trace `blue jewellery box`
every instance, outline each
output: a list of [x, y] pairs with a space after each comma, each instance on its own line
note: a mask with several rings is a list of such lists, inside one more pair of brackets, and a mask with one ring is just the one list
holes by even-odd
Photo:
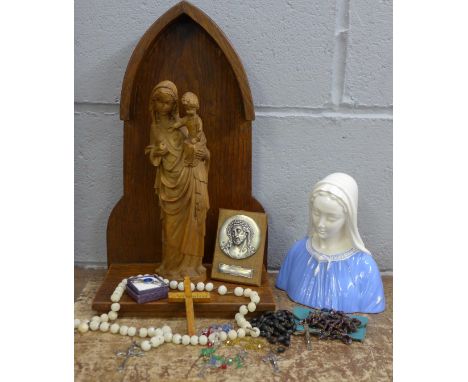
[[168, 293], [169, 287], [162, 278], [155, 274], [132, 277], [127, 280], [126, 291], [136, 302], [140, 304], [161, 299], [168, 297]]

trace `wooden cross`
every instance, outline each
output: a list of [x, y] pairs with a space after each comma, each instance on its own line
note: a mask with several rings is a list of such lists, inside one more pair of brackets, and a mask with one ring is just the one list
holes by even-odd
[[210, 302], [211, 297], [209, 292], [192, 292], [191, 287], [191, 283], [190, 279], [187, 275], [184, 279], [184, 292], [168, 292], [168, 302], [185, 302], [187, 322], [188, 335], [192, 336], [196, 334], [195, 325], [195, 320], [194, 313], [193, 302]]

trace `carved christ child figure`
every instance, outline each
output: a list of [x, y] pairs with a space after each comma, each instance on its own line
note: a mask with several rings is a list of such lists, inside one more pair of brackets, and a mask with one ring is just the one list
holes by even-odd
[[[206, 138], [201, 127], [201, 118], [194, 113], [199, 122], [200, 129], [197, 133], [199, 140], [191, 141], [197, 136], [191, 136], [190, 129], [197, 126], [198, 122], [192, 120], [193, 116], [189, 115], [181, 120], [179, 116], [177, 87], [170, 81], [162, 81], [153, 88], [150, 100], [150, 110], [152, 121], [150, 133], [150, 144], [145, 148], [145, 153], [149, 155], [149, 160], [156, 168], [155, 191], [158, 196], [161, 215], [162, 233], [162, 254], [161, 263], [155, 271], [167, 278], [180, 279], [188, 275], [191, 279], [201, 280], [206, 278], [206, 270], [203, 266], [205, 227], [206, 215], [209, 208], [209, 202], [207, 185], [208, 179], [209, 152], [206, 146]], [[181, 125], [188, 126], [190, 140], [185, 138]]]
[[199, 107], [198, 97], [194, 93], [188, 92], [182, 96], [181, 103], [185, 106], [186, 115], [173, 125], [173, 128], [180, 128], [184, 126], [187, 128], [187, 135], [188, 143], [195, 144], [201, 141], [202, 126], [202, 122], [201, 118], [197, 115], [197, 111]]

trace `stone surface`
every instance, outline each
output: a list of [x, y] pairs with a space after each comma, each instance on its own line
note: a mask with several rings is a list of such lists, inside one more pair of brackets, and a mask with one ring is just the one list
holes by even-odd
[[349, 13], [349, 41], [348, 41], [344, 95], [343, 101], [355, 105], [378, 106], [392, 106], [392, 88], [393, 84], [392, 71], [392, 48], [393, 44], [392, 31], [392, 12], [393, 0], [355, 0], [350, 2]]
[[[271, 346], [266, 341], [263, 349], [257, 352], [248, 350], [245, 368], [228, 367], [226, 370], [218, 369], [206, 372], [205, 381], [290, 381], [294, 382], [313, 381], [331, 382], [336, 381], [391, 381], [393, 376], [392, 366], [393, 358], [392, 352], [393, 302], [392, 278], [387, 276], [383, 278], [387, 304], [386, 312], [375, 315], [368, 315], [369, 321], [366, 339], [363, 343], [355, 342], [349, 345], [334, 341], [319, 341], [316, 337], [312, 337], [312, 352], [306, 351], [303, 336], [291, 337], [291, 346], [283, 353], [278, 355], [280, 374], [274, 374], [271, 366], [261, 361]], [[140, 357], [134, 357], [129, 360], [123, 373], [117, 371], [123, 359], [115, 356], [115, 352], [127, 349], [131, 343], [131, 338], [109, 333], [91, 332], [83, 334], [75, 333], [75, 381], [137, 381], [141, 382], [158, 381], [200, 381], [196, 374], [200, 371], [200, 365], [197, 361], [201, 346], [183, 346], [166, 343], [156, 349], [152, 349]], [[102, 279], [103, 271], [100, 277], [94, 272], [78, 270], [79, 285], [83, 285], [83, 279], [88, 281], [75, 304], [75, 317], [81, 318], [90, 317], [94, 314], [90, 309], [92, 299]], [[168, 319], [150, 319], [118, 318], [119, 323], [135, 327], [162, 326]], [[295, 305], [283, 291], [275, 290], [276, 300], [279, 309], [292, 309]], [[184, 334], [186, 329], [185, 319], [170, 319], [169, 323], [175, 332]], [[237, 354], [240, 348], [222, 346], [217, 353], [226, 356]], [[219, 321], [215, 319], [197, 319], [197, 329], [202, 328]], [[273, 285], [276, 275], [270, 274], [270, 281]], [[277, 346], [272, 346], [271, 350], [276, 350]], [[229, 322], [235, 325], [234, 319]]]

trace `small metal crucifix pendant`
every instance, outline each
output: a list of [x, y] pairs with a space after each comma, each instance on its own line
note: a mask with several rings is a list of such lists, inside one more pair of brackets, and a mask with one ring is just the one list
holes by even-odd
[[305, 340], [307, 350], [310, 351], [312, 350], [311, 339], [310, 337], [309, 326], [307, 322], [305, 322], [303, 326], [304, 326]]
[[274, 353], [270, 351], [262, 360], [264, 361], [262, 362], [270, 363], [275, 373], [279, 373], [280, 371], [278, 364], [278, 358]]
[[128, 351], [120, 351], [116, 352], [116, 356], [122, 357], [126, 357], [125, 358], [122, 363], [118, 368], [118, 371], [121, 372], [124, 370], [127, 362], [130, 357], [138, 357], [143, 356], [144, 353], [140, 348], [134, 340], [131, 345], [127, 350]]
[[302, 333], [297, 331], [292, 334], [296, 335], [304, 335], [305, 342], [307, 350], [310, 351], [312, 350], [312, 344], [309, 330], [309, 326], [306, 320], [303, 321], [305, 322], [301, 322], [298, 324], [302, 324], [304, 328], [304, 332]]

